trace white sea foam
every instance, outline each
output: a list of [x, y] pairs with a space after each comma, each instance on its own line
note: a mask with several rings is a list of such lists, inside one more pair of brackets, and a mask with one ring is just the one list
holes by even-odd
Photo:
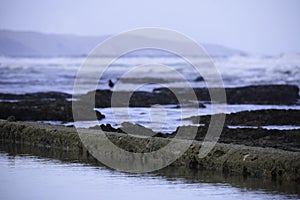
[[[0, 92], [16, 93], [20, 93], [44, 91], [58, 91], [71, 93], [75, 77], [79, 68], [84, 61], [84, 57], [62, 58], [12, 58], [0, 57]], [[227, 58], [213, 60], [223, 79], [225, 86], [230, 87], [249, 85], [266, 84], [293, 84], [300, 85], [300, 55], [294, 54], [292, 55], [285, 55], [274, 57], [252, 56], [235, 56]], [[193, 80], [199, 76], [193, 67], [186, 63], [184, 59], [174, 56], [151, 57], [141, 56], [130, 56], [126, 57], [122, 57], [111, 64], [107, 71], [103, 74], [98, 87], [102, 89], [108, 89], [107, 82], [110, 79], [117, 81], [126, 71], [138, 66], [148, 64], [155, 64], [160, 63], [174, 69], [183, 75], [191, 83], [193, 87], [203, 87], [206, 85], [202, 82], [193, 82]], [[177, 80], [172, 80], [173, 73], [165, 68], [155, 67], [139, 67], [130, 77], [155, 78], [168, 79], [167, 87], [182, 87], [183, 83]], [[105, 67], [100, 64], [107, 58], [94, 58], [97, 64], [81, 83], [83, 83], [82, 92], [87, 92], [91, 87], [90, 82], [91, 78], [100, 78], [92, 70]], [[134, 87], [134, 83], [124, 82], [122, 88], [128, 90]], [[199, 64], [207, 62], [201, 58], [194, 58]], [[151, 89], [156, 86], [152, 85]]]

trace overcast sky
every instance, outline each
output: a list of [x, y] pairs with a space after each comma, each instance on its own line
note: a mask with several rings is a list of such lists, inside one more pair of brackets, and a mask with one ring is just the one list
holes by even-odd
[[118, 1], [112, 0], [86, 0], [82, 1], [70, 0], [0, 0], [0, 29], [27, 30], [39, 31], [46, 33], [63, 33], [81, 35], [100, 35], [113, 34], [134, 28], [143, 27], [162, 27], [176, 30], [185, 34], [201, 42], [220, 44], [254, 53], [276, 54], [284, 52], [300, 52], [300, 0], [197, 0], [193, 1], [159, 0], [151, 0], [147, 1], [137, 0], [128, 1], [122, 0]]

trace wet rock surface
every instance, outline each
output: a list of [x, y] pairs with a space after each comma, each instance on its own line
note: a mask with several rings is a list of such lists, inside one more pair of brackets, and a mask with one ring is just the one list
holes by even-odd
[[[241, 145], [261, 147], [269, 147], [279, 149], [296, 152], [300, 152], [300, 130], [269, 130], [261, 128], [255, 129], [247, 128], [233, 129], [224, 127], [220, 136], [217, 140], [222, 143], [241, 144]], [[197, 134], [195, 139], [199, 141], [203, 141], [207, 133], [208, 127], [199, 127], [197, 133]], [[190, 126], [184, 127], [186, 132], [189, 132]], [[172, 137], [177, 133], [174, 133], [168, 136]]]
[[79, 96], [80, 100], [84, 102], [85, 101], [89, 102], [90, 100], [94, 98], [95, 100], [95, 106], [99, 108], [110, 107], [150, 107], [157, 104], [164, 105], [173, 104], [177, 104], [179, 103], [176, 97], [173, 93], [164, 93], [160, 94], [152, 92], [147, 92], [137, 91], [132, 93], [130, 92], [113, 92], [109, 90], [97, 90], [88, 93], [84, 95]]
[[[181, 103], [190, 104], [190, 100], [196, 95], [197, 100], [200, 102], [209, 102], [211, 99], [207, 88], [194, 88], [194, 93], [184, 88], [157, 88], [150, 92], [137, 91], [133, 92], [113, 92], [109, 90], [98, 90], [89, 92], [86, 94], [77, 97], [83, 101], [89, 101], [94, 98], [96, 107], [102, 108], [105, 107], [146, 107], [150, 107], [156, 104], [164, 105], [173, 104], [179, 104], [179, 98]], [[232, 104], [258, 104], [291, 105], [297, 104], [299, 97], [299, 89], [297, 86], [289, 85], [262, 85], [258, 86], [253, 86], [230, 88], [225, 88], [227, 99], [227, 103]], [[217, 93], [223, 89], [221, 88], [210, 88]], [[200, 108], [205, 106], [201, 103], [198, 103]], [[124, 101], [129, 99], [129, 102]], [[221, 101], [218, 103], [225, 103]]]
[[[93, 120], [81, 114], [87, 112], [92, 115], [95, 113], [93, 106], [100, 108], [109, 107], [150, 107], [157, 104], [163, 105], [167, 105], [171, 104], [179, 107], [181, 106], [175, 94], [181, 98], [182, 102], [185, 106], [189, 106], [192, 95], [184, 89], [175, 88], [171, 90], [166, 88], [153, 89], [153, 92], [144, 92], [140, 91], [132, 92], [113, 92], [109, 90], [96, 90], [83, 95], [76, 96], [76, 103], [80, 111], [74, 114], [79, 115], [77, 119], [84, 120]], [[0, 94], [0, 119], [6, 119], [11, 116], [14, 116], [16, 120], [46, 120], [73, 121], [72, 114], [72, 102], [67, 100], [72, 96], [69, 94], [54, 92], [46, 93], [16, 94]], [[297, 86], [285, 85], [268, 85], [266, 86], [253, 86], [237, 88], [226, 88], [227, 102], [233, 104], [266, 104], [287, 105], [296, 104], [299, 99], [299, 90]], [[203, 88], [193, 88], [199, 101], [210, 101], [210, 97], [207, 89]], [[257, 125], [260, 121], [271, 121], [275, 119], [263, 117], [269, 116], [266, 112], [261, 119], [257, 120]], [[241, 115], [233, 118], [234, 124], [238, 121], [240, 121], [245, 117]], [[286, 115], [280, 116], [281, 120], [288, 120], [292, 117]], [[102, 119], [106, 116], [96, 111], [97, 118]], [[95, 105], [89, 106], [89, 102], [95, 99]], [[252, 120], [248, 120], [247, 124], [255, 123]], [[200, 102], [198, 107], [205, 107]], [[212, 90], [220, 90], [222, 89], [214, 88]], [[298, 119], [294, 124], [299, 124]], [[294, 115], [293, 110], [290, 115]], [[279, 113], [273, 113], [272, 116]], [[194, 101], [193, 106], [196, 106]]]
[[[300, 125], [300, 110], [280, 110], [273, 109], [269, 110], [244, 111], [230, 114], [227, 114], [222, 132], [218, 141], [224, 143], [228, 143], [241, 144], [249, 146], [269, 147], [281, 149], [291, 151], [295, 151], [300, 152], [300, 129], [290, 130], [269, 130], [261, 126], [275, 125], [279, 126], [283, 125], [298, 126]], [[210, 123], [211, 115], [196, 117], [187, 118], [192, 121], [196, 124], [203, 124], [203, 126], [198, 127], [197, 135], [195, 139], [201, 141], [203, 140], [207, 133], [209, 124]], [[190, 126], [185, 126], [186, 132], [195, 127]], [[163, 137], [174, 137], [177, 131], [176, 131], [171, 134]], [[241, 126], [245, 128], [229, 128], [233, 125]], [[247, 128], [247, 126], [253, 126], [253, 128]]]
[[[300, 110], [286, 109], [287, 110], [279, 109], [267, 109], [265, 110], [243, 111], [235, 113], [227, 114], [226, 116], [225, 125], [234, 125], [255, 126], [278, 125], [295, 125], [300, 126]], [[210, 123], [211, 115], [207, 115], [205, 116], [200, 116], [202, 117], [196, 116], [185, 119], [187, 120], [191, 120], [193, 123], [198, 124], [204, 124], [208, 125]]]
[[[230, 144], [237, 144], [249, 146], [263, 147], [267, 147], [285, 150], [295, 152], [300, 152], [300, 129], [290, 130], [269, 130], [259, 126], [270, 125], [299, 125], [300, 110], [259, 110], [257, 111], [248, 111], [235, 113], [227, 115], [223, 129], [219, 138], [217, 138], [218, 142]], [[115, 132], [128, 134], [139, 136], [166, 138], [174, 138], [176, 135], [179, 128], [171, 134], [159, 133], [154, 132], [150, 129], [127, 122], [123, 123], [121, 128], [116, 129], [111, 127], [111, 125], [96, 126], [104, 131]], [[181, 131], [187, 134], [194, 131], [197, 129], [197, 133], [194, 139], [198, 141], [203, 141], [208, 131], [208, 128], [211, 116], [201, 116], [200, 121], [204, 125], [197, 128], [195, 126], [181, 126]], [[256, 126], [253, 128], [229, 128], [229, 125], [243, 125], [247, 126], [249, 125]]]
[[111, 132], [124, 133], [124, 131], [122, 129], [118, 128], [114, 128], [109, 124], [100, 124], [102, 125], [97, 125], [89, 128], [89, 129], [93, 129], [100, 130], [107, 132]]
[[[271, 110], [245, 111], [227, 115], [224, 128], [218, 140], [219, 143], [209, 155], [203, 159], [197, 157], [202, 142], [206, 135], [211, 116], [201, 116], [200, 121], [195, 117], [188, 118], [196, 124], [204, 124], [197, 129], [196, 141], [184, 155], [172, 165], [176, 166], [183, 166], [194, 169], [201, 169], [218, 170], [227, 173], [235, 173], [245, 176], [264, 176], [279, 179], [293, 180], [300, 182], [300, 130], [268, 130], [261, 127], [268, 125], [293, 125], [300, 126], [300, 110], [283, 110], [269, 109]], [[12, 94], [0, 94], [0, 118], [8, 120], [0, 122], [0, 130], [1, 140], [34, 145], [40, 145], [44, 147], [78, 151], [85, 155], [89, 153], [84, 147], [75, 129], [66, 127], [45, 125], [36, 123], [22, 122], [17, 121], [36, 120], [73, 121], [72, 102], [68, 100], [72, 95], [61, 93], [51, 92], [49, 93], [37, 93], [20, 95]], [[96, 111], [85, 102], [95, 99], [96, 107], [110, 107], [112, 98], [116, 98], [113, 106], [128, 106], [124, 99], [129, 99], [129, 106], [136, 107], [148, 107], [158, 104], [164, 105], [171, 104], [180, 107], [177, 99], [173, 92], [178, 92], [188, 101], [189, 97], [185, 90], [181, 89], [171, 91], [163, 87], [150, 92], [134, 92], [131, 97], [131, 92], [117, 92], [113, 94], [110, 90], [100, 90], [77, 96], [76, 104], [79, 108], [78, 112], [74, 114], [77, 119], [84, 120], [92, 120], [80, 114], [87, 112], [96, 116], [99, 120], [104, 119], [104, 115]], [[157, 150], [169, 143], [170, 139], [174, 137], [177, 131], [168, 135], [154, 132], [142, 126], [129, 123], [124, 123], [121, 128], [113, 128], [110, 124], [93, 127], [87, 130], [94, 131], [100, 129], [108, 133], [108, 137], [113, 143], [130, 152], [136, 152], [145, 153]], [[271, 85], [267, 86], [253, 86], [237, 88], [226, 88], [227, 103], [238, 104], [261, 104], [294, 105], [299, 101], [298, 87], [286, 85]], [[194, 88], [199, 101], [210, 101], [208, 89]], [[181, 127], [186, 134], [196, 129], [193, 125]], [[256, 126], [256, 128], [229, 128], [233, 125], [237, 126]], [[125, 134], [132, 131], [136, 134]]]
[[3, 100], [64, 100], [68, 98], [72, 98], [72, 95], [70, 94], [58, 92], [39, 92], [35, 93], [19, 94], [14, 94], [0, 93], [0, 99]]
[[[228, 104], [258, 104], [290, 105], [297, 104], [299, 97], [299, 87], [292, 85], [260, 85], [256, 86], [251, 86], [231, 88], [225, 88], [226, 95]], [[199, 101], [211, 101], [208, 89], [206, 88], [194, 88], [195, 93]], [[171, 90], [167, 88], [158, 88], [153, 90], [154, 92], [161, 93], [167, 93]], [[171, 88], [179, 93], [186, 93], [185, 89], [179, 88]], [[224, 89], [222, 88], [213, 88], [209, 89], [218, 93]]]
[[[219, 138], [217, 138], [218, 142], [225, 143], [239, 144], [248, 146], [267, 147], [296, 152], [300, 152], [300, 129], [290, 130], [269, 130], [259, 126], [270, 125], [299, 125], [300, 114], [300, 110], [260, 110], [256, 111], [248, 111], [235, 113], [227, 115], [223, 129]], [[200, 121], [204, 125], [197, 128], [194, 126], [186, 126], [178, 127], [177, 130], [170, 134], [156, 133], [142, 126], [129, 123], [124, 123], [121, 130], [125, 130], [124, 133], [132, 133], [132, 135], [148, 136], [164, 138], [175, 138], [179, 128], [188, 135], [188, 133], [193, 132], [197, 129], [195, 140], [199, 141], [203, 141], [208, 131], [211, 116], [201, 116]], [[255, 127], [251, 128], [229, 128], [232, 125], [242, 125], [247, 126], [251, 125]], [[131, 128], [124, 129], [126, 125]], [[114, 132], [116, 131], [112, 130], [110, 131]]]
[[[17, 94], [0, 94], [2, 98], [2, 102], [0, 102], [0, 119], [11, 119], [24, 121], [33, 120], [45, 120], [56, 121], [71, 122], [73, 121], [72, 106], [72, 102], [67, 99], [72, 97], [71, 95], [63, 93], [50, 92], [48, 93], [38, 93], [15, 95]], [[89, 107], [82, 103], [80, 108], [80, 112], [89, 112], [95, 114], [98, 120], [102, 120], [105, 116], [91, 107]], [[83, 120], [93, 120], [85, 117], [84, 116], [79, 119]]]
[[56, 101], [48, 100], [23, 100], [19, 102], [4, 102], [0, 103], [0, 118], [5, 119], [9, 118], [13, 116], [17, 120], [27, 121], [28, 120], [42, 120], [69, 121], [73, 121], [72, 110], [72, 106], [70, 102], [63, 100], [54, 100]]
[[251, 86], [236, 88], [226, 88], [227, 102], [227, 103], [232, 104], [266, 104], [285, 105], [296, 104], [299, 98], [299, 89], [297, 86], [289, 85], [267, 85], [263, 86]]
[[[201, 142], [194, 141], [188, 150], [171, 165], [174, 167], [184, 167], [197, 170], [214, 170], [219, 171], [225, 174], [237, 174], [246, 177], [250, 176], [257, 177], [267, 177], [275, 181], [291, 181], [300, 182], [300, 152], [293, 152], [272, 148], [251, 147], [243, 145], [229, 144], [218, 143], [206, 157], [202, 158], [198, 156], [201, 146]], [[76, 152], [78, 157], [92, 157], [85, 148], [74, 128], [58, 126], [53, 126], [31, 122], [10, 122], [1, 120], [0, 123], [0, 140], [4, 141], [48, 148], [60, 149], [66, 151]], [[151, 137], [145, 138], [135, 137], [118, 133], [106, 133], [111, 141], [123, 149], [133, 152], [150, 152], [155, 151], [166, 145], [170, 140], [165, 138]], [[110, 151], [110, 149], [102, 149], [102, 155], [113, 156], [119, 156]], [[92, 135], [91, 140], [96, 136], [93, 130], [89, 129]], [[99, 151], [99, 146], [93, 147]], [[85, 134], [89, 134], [87, 131]]]

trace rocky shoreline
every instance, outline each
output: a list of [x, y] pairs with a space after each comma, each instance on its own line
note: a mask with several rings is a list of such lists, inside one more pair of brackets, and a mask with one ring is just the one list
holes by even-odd
[[[300, 126], [300, 110], [288, 110], [271, 109], [267, 110], [245, 111], [227, 114], [223, 130], [216, 146], [205, 158], [199, 159], [198, 153], [208, 128], [211, 116], [197, 116], [186, 118], [195, 124], [193, 125], [181, 127], [187, 135], [191, 130], [195, 130], [195, 125], [199, 127], [194, 141], [185, 154], [175, 161], [171, 166], [193, 169], [198, 171], [205, 170], [218, 171], [225, 174], [237, 174], [246, 177], [264, 177], [279, 181], [292, 181], [300, 184], [300, 129], [290, 130], [269, 130], [263, 127], [268, 125], [283, 126], [287, 125], [294, 126]], [[21, 95], [13, 94], [0, 94], [0, 120], [0, 141], [5, 142], [54, 149], [64, 152], [73, 152], [80, 158], [88, 157], [97, 163], [83, 145], [74, 127], [55, 126], [28, 121], [48, 120], [69, 122], [73, 121], [72, 106], [72, 101], [77, 101], [84, 111], [96, 112], [98, 120], [105, 118], [103, 114], [85, 105], [85, 101], [95, 98], [95, 106], [101, 108], [110, 107], [112, 91], [106, 90], [98, 90], [82, 95], [78, 95], [73, 100], [71, 95], [57, 92], [25, 94]], [[110, 124], [93, 127], [85, 130], [91, 133], [98, 133], [98, 129], [105, 131], [111, 141], [118, 146], [130, 152], [149, 152], [159, 149], [169, 142], [176, 135], [177, 130], [170, 134], [157, 133], [147, 128], [127, 122], [122, 124], [121, 128], [113, 128]], [[268, 85], [264, 86], [252, 86], [236, 88], [226, 88], [227, 100], [228, 104], [292, 105], [297, 105], [299, 101], [299, 90], [297, 86], [283, 85]], [[134, 92], [130, 99], [129, 106], [134, 107], [149, 107], [156, 104], [165, 105], [174, 105], [177, 109], [181, 106], [174, 95], [169, 89], [160, 88], [149, 92]], [[198, 99], [199, 106], [203, 107], [203, 102], [210, 101], [208, 90], [201, 88], [194, 89]], [[121, 98], [129, 98], [130, 92], [117, 92], [120, 98], [119, 106], [126, 106]], [[147, 138], [125, 134], [134, 130], [143, 136], [147, 136]], [[232, 126], [244, 126], [244, 128], [232, 128]], [[184, 89], [175, 89], [184, 94]], [[92, 120], [87, 118], [81, 120]]]
[[[235, 174], [252, 177], [267, 177], [274, 180], [287, 181], [294, 181], [300, 184], [300, 152], [294, 152], [272, 148], [253, 147], [243, 145], [218, 143], [206, 157], [201, 159], [198, 155], [201, 145], [201, 141], [195, 141], [184, 154], [172, 164], [172, 166], [181, 167], [185, 167], [200, 170], [213, 170], [220, 171], [224, 173]], [[3, 120], [0, 123], [0, 139], [3, 141], [28, 145], [59, 149], [63, 151], [70, 151], [75, 152], [81, 156], [90, 156], [88, 152], [83, 145], [74, 127], [70, 127], [54, 126], [32, 122], [10, 122]], [[135, 137], [121, 133], [112, 133], [106, 132], [113, 143], [126, 150], [136, 152], [150, 152], [163, 146], [171, 139], [157, 137], [145, 138]], [[95, 133], [96, 129], [88, 129], [91, 133]], [[112, 152], [102, 152], [109, 155]]]
[[[86, 93], [86, 94], [74, 96], [77, 99], [72, 99], [72, 95], [58, 92], [33, 93], [23, 94], [0, 94], [0, 119], [6, 119], [9, 117], [14, 117], [14, 119], [23, 121], [32, 120], [51, 120], [68, 122], [73, 121], [72, 108], [72, 101], [76, 100], [76, 104], [85, 111], [96, 112], [97, 118], [100, 120], [106, 117], [101, 113], [94, 110], [94, 107], [98, 108], [102, 108], [111, 107], [112, 91], [108, 90], [97, 90]], [[299, 89], [297, 86], [289, 85], [263, 85], [259, 86], [252, 86], [232, 88], [225, 88], [228, 104], [251, 104], [274, 105], [294, 105], [299, 103]], [[115, 101], [114, 106], [126, 107], [150, 107], [154, 105], [174, 105], [174, 107], [180, 107], [178, 100], [172, 91], [166, 88], [154, 89], [152, 92], [142, 92], [138, 91], [131, 94], [131, 92], [113, 92], [118, 97], [116, 103]], [[209, 92], [207, 88], [194, 88], [195, 93], [199, 102], [193, 102], [193, 108], [195, 103], [201, 108], [205, 107], [202, 102], [209, 102], [210, 100]], [[176, 88], [171, 89], [181, 94], [181, 97], [189, 96], [188, 92], [184, 89]], [[88, 106], [90, 101], [91, 98], [95, 98], [95, 105], [92, 107]], [[188, 107], [190, 103], [188, 98], [182, 101], [186, 103], [185, 107]], [[130, 99], [128, 106], [124, 100], [124, 99]], [[222, 90], [219, 88], [212, 88], [212, 90]], [[87, 118], [88, 119], [83, 118], [82, 120], [92, 120]]]

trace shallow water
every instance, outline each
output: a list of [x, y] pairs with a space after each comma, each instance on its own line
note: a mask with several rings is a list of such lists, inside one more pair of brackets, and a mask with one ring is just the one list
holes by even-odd
[[[156, 107], [146, 108], [148, 107], [128, 107], [100, 108], [95, 109], [105, 115], [105, 118], [99, 121], [84, 121], [76, 122], [76, 127], [86, 128], [98, 125], [105, 124], [110, 124], [115, 128], [119, 128], [123, 122], [130, 122], [144, 126], [151, 129], [156, 132], [167, 133], [171, 133], [175, 131], [178, 126], [191, 125], [195, 125], [192, 121], [183, 119], [187, 118], [200, 115], [201, 116], [222, 113], [217, 111], [221, 110], [217, 107], [224, 107], [224, 105], [220, 104], [215, 105], [216, 108], [213, 108], [211, 104], [205, 104], [206, 107], [198, 109], [198, 111], [193, 108], [184, 107], [182, 108], [176, 108], [176, 105], [168, 105]], [[225, 105], [225, 113], [233, 113], [243, 111], [249, 111], [265, 109], [277, 109], [288, 110], [286, 109], [300, 110], [300, 105], [262, 105], [241, 104], [237, 105]], [[269, 126], [264, 128], [283, 130], [290, 129], [300, 129], [300, 127], [294, 126], [289, 127], [287, 124], [285, 127], [281, 126]], [[44, 123], [56, 125], [64, 125], [69, 126], [74, 124], [73, 122], [67, 123], [59, 121], [39, 121]]]
[[[184, 199], [285, 199], [295, 199], [299, 198], [299, 185], [287, 183], [275, 183], [267, 180], [259, 179], [246, 179], [242, 177], [227, 177], [218, 173], [208, 172], [197, 172], [189, 170], [177, 168], [166, 168], [156, 173], [148, 174], [128, 174], [110, 170], [103, 166], [94, 166], [86, 163], [82, 164], [75, 160], [66, 160], [66, 156], [70, 159], [71, 155], [64, 155], [65, 153], [60, 153], [53, 150], [37, 149], [27, 146], [4, 145], [1, 142], [0, 165], [0, 199], [65, 199], [142, 199], [146, 200], [161, 199], [169, 200]], [[50, 158], [43, 158], [31, 155], [30, 152], [35, 155], [46, 155]], [[54, 159], [57, 156], [64, 161]]]
[[[147, 108], [137, 107], [139, 108], [133, 107], [103, 108], [95, 109], [105, 115], [105, 118], [99, 121], [89, 122], [82, 122], [81, 126], [78, 123], [78, 127], [87, 127], [94, 126], [100, 124], [109, 124], [116, 128], [120, 127], [123, 122], [130, 122], [144, 126], [150, 128], [156, 132], [171, 133], [176, 130], [178, 126], [193, 125], [193, 121], [183, 119], [188, 118], [194, 116], [200, 116], [216, 114], [220, 113], [224, 113], [228, 114], [233, 113], [244, 111], [250, 111], [266, 109], [279, 109], [288, 110], [286, 109], [300, 110], [300, 105], [257, 105], [245, 104], [233, 105], [215, 104], [214, 106], [211, 104], [205, 104], [205, 108], [198, 109], [198, 113], [194, 108], [182, 107], [184, 108], [175, 108], [175, 105], [171, 105], [155, 107]], [[276, 126], [268, 128], [276, 129]], [[280, 129], [281, 127], [277, 128]]]

